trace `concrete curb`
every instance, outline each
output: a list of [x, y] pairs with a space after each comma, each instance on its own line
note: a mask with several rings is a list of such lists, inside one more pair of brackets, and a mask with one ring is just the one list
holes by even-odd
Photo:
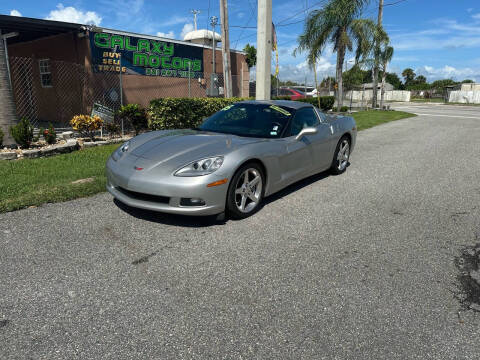
[[79, 150], [85, 148], [89, 148], [98, 146], [102, 146], [112, 144], [122, 143], [130, 139], [132, 137], [122, 137], [124, 138], [111, 139], [102, 141], [92, 142], [82, 142], [75, 139], [70, 139], [66, 140], [66, 143], [61, 144], [57, 144], [47, 148], [39, 149], [35, 149], [21, 150], [5, 152], [0, 152], [0, 160], [13, 160], [25, 158], [35, 158], [51, 156], [68, 153]]

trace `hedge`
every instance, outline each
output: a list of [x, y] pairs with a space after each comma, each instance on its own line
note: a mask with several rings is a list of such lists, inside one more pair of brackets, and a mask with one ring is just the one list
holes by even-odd
[[192, 128], [199, 126], [205, 118], [220, 110], [226, 106], [245, 99], [237, 98], [159, 98], [151, 101], [147, 111], [148, 115], [149, 128], [154, 130], [167, 129]]
[[[246, 100], [241, 98], [159, 98], [151, 101], [147, 111], [149, 128], [153, 130], [168, 129], [193, 128], [199, 126], [203, 120], [226, 106], [239, 101]], [[321, 106], [322, 110], [327, 111], [331, 109], [335, 100], [333, 96], [320, 97]], [[317, 98], [307, 98], [298, 100], [318, 106]]]

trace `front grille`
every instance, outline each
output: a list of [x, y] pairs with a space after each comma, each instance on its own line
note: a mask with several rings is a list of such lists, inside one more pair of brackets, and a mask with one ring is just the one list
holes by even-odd
[[127, 196], [131, 198], [143, 201], [154, 202], [168, 204], [170, 199], [169, 197], [155, 195], [147, 194], [132, 191], [121, 187], [117, 187], [116, 189]]

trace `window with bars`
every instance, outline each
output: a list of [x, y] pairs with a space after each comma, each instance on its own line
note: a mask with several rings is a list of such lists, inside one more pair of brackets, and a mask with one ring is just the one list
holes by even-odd
[[39, 62], [40, 78], [42, 87], [46, 88], [51, 87], [52, 87], [52, 78], [50, 66], [50, 59], [40, 59]]

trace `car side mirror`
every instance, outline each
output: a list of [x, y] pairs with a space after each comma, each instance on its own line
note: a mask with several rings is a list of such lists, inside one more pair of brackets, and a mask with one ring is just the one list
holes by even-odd
[[319, 131], [314, 127], [305, 127], [307, 128], [303, 128], [296, 137], [295, 139], [298, 140], [302, 139], [304, 136], [309, 135], [313, 135], [317, 133]]

